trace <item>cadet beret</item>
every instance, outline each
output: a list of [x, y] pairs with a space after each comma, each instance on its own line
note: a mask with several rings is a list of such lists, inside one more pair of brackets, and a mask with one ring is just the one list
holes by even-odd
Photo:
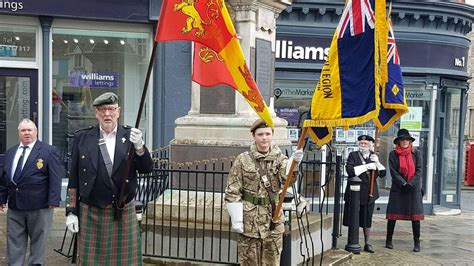
[[357, 139], [358, 141], [365, 140], [372, 142], [375, 142], [375, 140], [373, 139], [374, 138], [368, 135], [360, 135]]
[[99, 96], [94, 100], [92, 105], [95, 107], [108, 104], [118, 104], [118, 97], [115, 93], [111, 92], [107, 92], [105, 93], [104, 93]]
[[251, 125], [250, 132], [254, 133], [258, 128], [262, 128], [271, 127], [267, 125], [262, 119], [259, 119], [257, 120]]

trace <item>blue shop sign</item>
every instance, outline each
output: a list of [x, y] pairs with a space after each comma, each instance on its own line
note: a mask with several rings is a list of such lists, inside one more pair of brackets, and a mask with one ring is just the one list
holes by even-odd
[[69, 71], [69, 86], [73, 87], [77, 87], [104, 88], [118, 88], [118, 73], [114, 72], [104, 72], [82, 71]]

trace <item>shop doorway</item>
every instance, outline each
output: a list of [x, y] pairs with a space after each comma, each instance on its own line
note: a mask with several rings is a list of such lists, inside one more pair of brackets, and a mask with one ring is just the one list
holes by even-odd
[[465, 83], [451, 80], [441, 80], [440, 95], [438, 105], [438, 125], [437, 162], [437, 173], [435, 189], [437, 192], [433, 203], [452, 208], [459, 208], [460, 204], [460, 190], [462, 157], [463, 137], [463, 107], [465, 104], [465, 98], [466, 88]]
[[3, 170], [5, 152], [9, 148], [18, 143], [18, 133], [17, 129], [19, 121], [24, 118], [29, 118], [38, 124], [38, 71], [31, 69], [20, 69], [0, 68], [0, 170]]

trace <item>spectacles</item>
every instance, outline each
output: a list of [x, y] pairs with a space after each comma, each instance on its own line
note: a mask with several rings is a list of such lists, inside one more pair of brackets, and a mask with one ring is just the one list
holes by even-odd
[[101, 113], [105, 114], [108, 110], [109, 112], [110, 113], [115, 113], [118, 109], [118, 107], [100, 107], [96, 109]]

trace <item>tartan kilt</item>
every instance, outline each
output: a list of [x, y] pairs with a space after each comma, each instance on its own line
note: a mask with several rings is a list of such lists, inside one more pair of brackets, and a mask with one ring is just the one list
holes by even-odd
[[133, 201], [125, 205], [122, 216], [122, 221], [114, 221], [114, 210], [112, 207], [106, 208], [99, 208], [93, 207], [81, 202], [80, 205], [80, 211], [78, 241], [78, 265], [142, 265], [141, 239]]

